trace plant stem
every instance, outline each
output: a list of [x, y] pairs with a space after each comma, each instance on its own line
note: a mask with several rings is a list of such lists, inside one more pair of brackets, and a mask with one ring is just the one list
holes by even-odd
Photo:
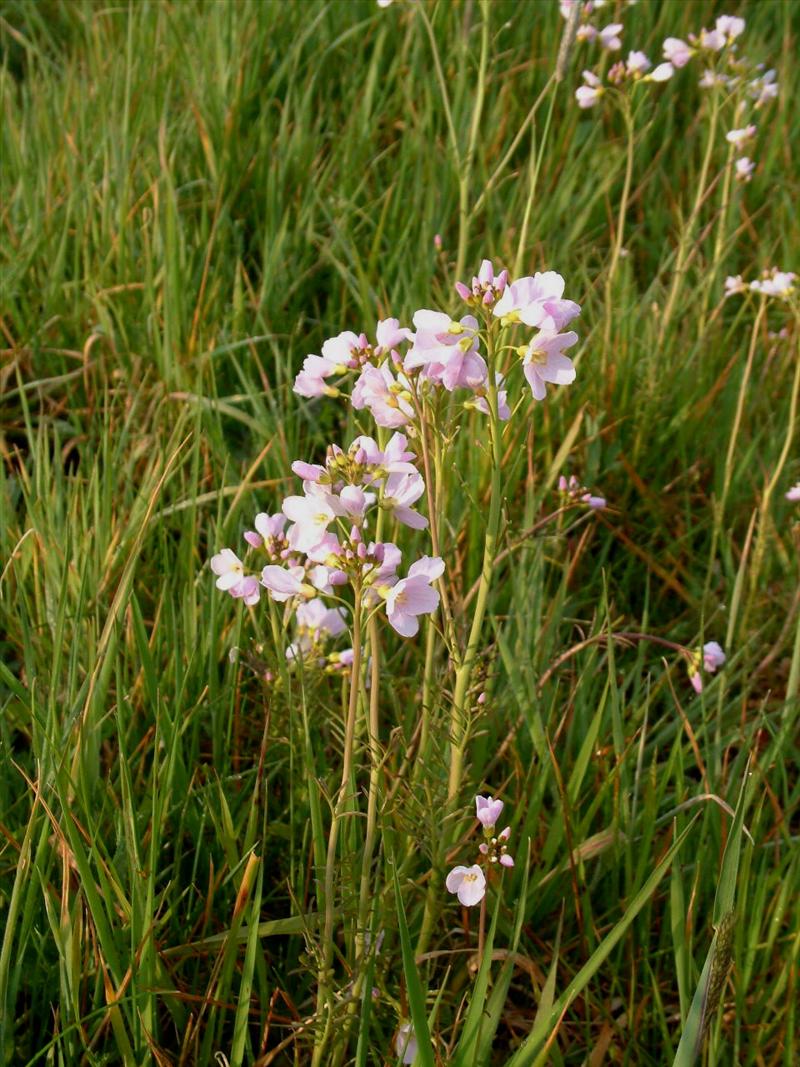
[[671, 286], [660, 324], [658, 338], [658, 348], [662, 346], [682, 284], [692, 238], [701, 207], [705, 197], [708, 174], [714, 149], [720, 107], [719, 92], [713, 89], [712, 105], [709, 134], [693, 207], [688, 220], [680, 235], [678, 253]]
[[466, 699], [471, 673], [480, 645], [481, 631], [487, 607], [494, 563], [497, 556], [501, 519], [502, 485], [501, 477], [502, 455], [502, 430], [498, 413], [498, 398], [495, 377], [495, 361], [490, 332], [487, 348], [488, 370], [487, 396], [489, 409], [489, 428], [492, 452], [491, 492], [480, 580], [466, 650], [457, 670], [452, 705], [450, 731], [451, 743], [448, 782], [447, 805], [449, 810], [457, 796], [461, 780], [466, 739], [466, 728], [464, 720]]
[[614, 321], [612, 301], [613, 295], [613, 285], [623, 245], [626, 217], [633, 175], [635, 135], [633, 118], [628, 97], [622, 97], [621, 110], [626, 128], [627, 143], [626, 150], [626, 167], [622, 193], [619, 207], [615, 237], [610, 264], [606, 273], [605, 286], [605, 318], [603, 352], [603, 379], [607, 380], [607, 369], [611, 337], [612, 322]]
[[473, 164], [478, 137], [485, 94], [486, 74], [489, 48], [490, 6], [487, 0], [481, 0], [482, 22], [481, 48], [475, 98], [470, 127], [469, 137], [466, 155], [459, 169], [459, 226], [455, 278], [462, 279], [466, 260], [470, 216], [469, 209], [469, 196]]
[[337, 847], [340, 826], [347, 802], [352, 770], [356, 718], [359, 696], [361, 664], [362, 660], [361, 613], [362, 609], [360, 585], [355, 587], [353, 615], [353, 650], [354, 654], [350, 678], [350, 687], [345, 732], [341, 782], [337, 795], [329, 834], [324, 881], [324, 921], [322, 941], [322, 961], [318, 978], [317, 1014], [322, 1017], [323, 1009], [327, 1008], [326, 1024], [321, 1034], [317, 1034], [312, 1059], [312, 1067], [321, 1067], [324, 1052], [331, 1027], [332, 1009], [332, 981], [334, 906], [334, 883]]

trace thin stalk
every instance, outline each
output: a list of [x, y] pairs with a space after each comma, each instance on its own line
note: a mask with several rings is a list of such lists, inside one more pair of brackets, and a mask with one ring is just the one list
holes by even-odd
[[[421, 403], [418, 408], [424, 474], [429, 502], [429, 519], [431, 538], [431, 544], [434, 556], [441, 556], [441, 544], [439, 536], [440, 494], [442, 484], [440, 458], [437, 453], [435, 477], [432, 467], [428, 437], [428, 425], [423, 406]], [[442, 577], [437, 580], [437, 587], [440, 596], [445, 633], [451, 656], [456, 659], [458, 655], [452, 611], [449, 600], [449, 596], [446, 581]]]
[[[366, 834], [363, 853], [358, 913], [358, 925], [356, 945], [356, 961], [360, 962], [364, 958], [365, 946], [365, 934], [370, 901], [370, 876], [376, 837], [381, 758], [379, 739], [380, 648], [377, 619], [373, 616], [368, 623], [370, 658], [371, 656], [368, 725], [370, 768], [368, 791]], [[362, 978], [359, 974], [357, 984]]]
[[658, 345], [660, 349], [666, 334], [682, 284], [695, 226], [705, 197], [707, 180], [715, 143], [720, 107], [719, 93], [713, 89], [712, 106], [708, 140], [699, 178], [695, 200], [688, 220], [680, 235], [678, 254], [670, 290], [661, 320], [658, 337]]
[[466, 156], [459, 170], [459, 228], [455, 277], [461, 280], [465, 267], [470, 216], [469, 209], [469, 196], [473, 164], [485, 94], [486, 73], [489, 49], [490, 7], [488, 0], [481, 0], [482, 22], [481, 48], [475, 98], [470, 127]]
[[451, 714], [450, 734], [451, 742], [447, 801], [449, 809], [457, 796], [461, 780], [466, 736], [464, 718], [467, 692], [471, 674], [480, 644], [481, 632], [487, 606], [495, 559], [497, 555], [501, 520], [502, 486], [501, 470], [502, 464], [502, 430], [498, 412], [498, 398], [495, 378], [494, 355], [490, 343], [488, 347], [489, 366], [487, 396], [490, 415], [489, 428], [492, 452], [491, 492], [481, 573], [467, 645], [462, 661], [457, 669]]
[[729, 212], [736, 145], [730, 144], [728, 151], [724, 173], [719, 216], [712, 262], [707, 275], [703, 317], [705, 317], [716, 277], [722, 258], [726, 239], [728, 214]]
[[519, 275], [522, 269], [527, 238], [535, 195], [547, 140], [550, 128], [557, 92], [558, 83], [554, 80], [547, 85], [552, 85], [549, 103], [541, 139], [537, 147], [534, 128], [534, 138], [532, 142], [532, 157], [535, 161], [530, 181], [527, 201], [521, 227], [514, 268], [514, 276]]
[[318, 978], [317, 1015], [322, 1017], [323, 1009], [327, 1007], [326, 1025], [315, 1041], [312, 1059], [312, 1067], [321, 1067], [332, 1020], [332, 980], [334, 909], [334, 886], [337, 846], [341, 822], [345, 812], [352, 771], [356, 719], [359, 697], [359, 683], [362, 659], [361, 588], [355, 587], [353, 618], [353, 649], [354, 655], [350, 677], [350, 687], [345, 732], [341, 782], [335, 803], [328, 842], [324, 882], [324, 921], [322, 943], [323, 956]]
[[612, 303], [613, 295], [613, 285], [622, 251], [627, 211], [632, 181], [634, 161], [635, 134], [633, 118], [628, 97], [623, 97], [620, 109], [626, 126], [626, 165], [624, 181], [617, 219], [615, 236], [610, 264], [606, 273], [605, 286], [605, 317], [603, 351], [603, 379], [607, 378], [606, 372], [610, 346], [612, 323], [614, 319]]

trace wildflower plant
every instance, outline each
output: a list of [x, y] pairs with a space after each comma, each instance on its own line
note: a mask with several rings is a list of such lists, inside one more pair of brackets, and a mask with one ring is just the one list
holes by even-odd
[[[797, 611], [800, 392], [798, 268], [788, 158], [798, 136], [789, 8], [775, 0], [744, 0], [730, 16], [688, 5], [568, 2], [166, 5], [64, 6], [49, 20], [13, 0], [4, 38], [4, 341], [0, 370], [3, 523], [0, 527], [0, 802], [6, 862], [0, 870], [0, 1061], [354, 1065], [585, 1062], [600, 1041], [617, 1061], [780, 1060], [796, 1026], [775, 994], [797, 936], [788, 896], [796, 863], [786, 833], [799, 808], [790, 766], [800, 677]], [[615, 998], [637, 1009], [607, 1022]]]

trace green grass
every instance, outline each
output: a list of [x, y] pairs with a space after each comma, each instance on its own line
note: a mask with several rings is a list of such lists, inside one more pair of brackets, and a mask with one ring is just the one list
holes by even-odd
[[[626, 164], [625, 126], [613, 112], [579, 111], [572, 95], [594, 53], [587, 45], [523, 127], [554, 68], [562, 24], [555, 2], [491, 3], [484, 80], [480, 3], [178, 3], [5, 2], [2, 9], [0, 508], [0, 1060], [13, 1064], [310, 1063], [321, 952], [316, 884], [341, 770], [343, 685], [329, 676], [282, 688], [260, 677], [278, 662], [266, 603], [252, 613], [215, 591], [207, 560], [298, 485], [288, 465], [372, 427], [341, 402], [306, 403], [290, 391], [302, 358], [342, 329], [371, 331], [377, 318], [457, 305], [451, 289], [460, 248], [469, 276], [485, 254], [521, 273], [556, 268], [582, 307], [577, 383], [516, 414], [507, 432], [503, 507], [508, 554], [497, 566], [479, 664], [488, 702], [472, 708], [452, 863], [468, 862], [475, 843], [464, 817], [480, 789], [503, 793], [518, 861], [486, 919], [495, 955], [477, 966], [477, 909], [463, 913], [442, 887], [447, 779], [450, 673], [438, 655], [429, 756], [403, 762], [418, 721], [424, 642], [382, 637], [379, 846], [369, 872], [371, 952], [362, 974], [352, 970], [364, 819], [345, 820], [336, 891], [331, 1064], [392, 1064], [398, 1022], [426, 1017], [433, 1044], [418, 1063], [687, 1064], [701, 1039], [705, 1064], [793, 1064], [797, 1057], [800, 586], [798, 510], [783, 495], [798, 478], [798, 306], [721, 298], [725, 275], [799, 266], [797, 7], [788, 3], [642, 2], [625, 13], [624, 43], [658, 57], [664, 36], [683, 37], [733, 8], [749, 21], [741, 50], [778, 70], [781, 96], [758, 114], [757, 171], [719, 219], [730, 112], [723, 112], [674, 315], [658, 337], [706, 149], [710, 113], [693, 65], [649, 93], [636, 115], [632, 179], [619, 268], [607, 285]], [[444, 554], [457, 603], [480, 574], [489, 466], [475, 415], [452, 445]], [[697, 698], [679, 658], [654, 644], [609, 639], [609, 632], [643, 632], [690, 646], [719, 639], [729, 662]], [[565, 469], [608, 496], [611, 509], [518, 538], [557, 503], [553, 484]], [[425, 952], [415, 954], [430, 884], [441, 902]], [[720, 1007], [702, 1022], [697, 1005], [716, 974]], [[366, 789], [368, 737], [357, 736], [358, 784]], [[485, 91], [471, 159], [468, 146], [481, 84]], [[714, 931], [735, 907], [733, 930]]]

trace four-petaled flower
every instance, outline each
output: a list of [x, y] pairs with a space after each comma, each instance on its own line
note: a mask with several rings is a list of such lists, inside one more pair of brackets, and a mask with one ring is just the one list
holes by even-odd
[[473, 906], [479, 903], [485, 895], [486, 889], [486, 879], [482, 868], [476, 864], [468, 867], [460, 865], [453, 868], [446, 877], [446, 887], [449, 892], [456, 894], [461, 904], [467, 907]]
[[503, 811], [504, 805], [502, 800], [491, 797], [486, 797], [479, 795], [475, 797], [476, 805], [476, 817], [485, 829], [493, 829]]
[[418, 616], [431, 613], [436, 610], [439, 604], [439, 593], [431, 585], [444, 573], [444, 561], [438, 557], [429, 557], [425, 556], [412, 564], [406, 578], [399, 581], [388, 589], [385, 594], [387, 618], [394, 629], [403, 636], [410, 637], [415, 636], [419, 629]]

